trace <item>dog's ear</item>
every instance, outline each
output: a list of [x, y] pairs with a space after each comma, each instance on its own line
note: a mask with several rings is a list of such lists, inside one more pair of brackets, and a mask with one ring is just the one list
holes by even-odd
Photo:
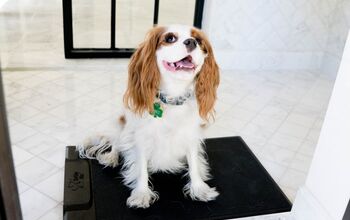
[[219, 69], [214, 57], [213, 51], [211, 46], [207, 38], [203, 32], [197, 29], [192, 29], [192, 36], [197, 40], [199, 45], [204, 53], [206, 53], [206, 57], [203, 65], [200, 71], [196, 77], [195, 91], [198, 104], [199, 108], [199, 114], [203, 119], [207, 121], [211, 118], [214, 118], [214, 106], [216, 99], [217, 95], [216, 94], [217, 88], [219, 84], [220, 79], [219, 74]]
[[132, 56], [131, 59], [128, 70], [128, 84], [126, 92], [124, 95], [124, 102], [125, 106], [134, 112], [138, 114], [142, 114], [146, 110], [150, 112], [153, 111], [153, 104], [155, 96], [159, 87], [160, 79], [160, 74], [157, 66], [156, 59], [156, 51], [159, 46], [161, 37], [164, 32], [164, 27], [155, 27], [149, 31], [144, 42], [140, 44], [139, 48], [135, 52]]

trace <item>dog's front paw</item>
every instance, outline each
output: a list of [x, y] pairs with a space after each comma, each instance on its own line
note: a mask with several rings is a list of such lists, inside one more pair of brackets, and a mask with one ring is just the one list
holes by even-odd
[[215, 187], [210, 187], [205, 183], [204, 182], [200, 183], [192, 184], [194, 183], [188, 183], [184, 188], [184, 193], [189, 196], [194, 200], [205, 201], [205, 202], [213, 200], [220, 194], [217, 192]]
[[106, 166], [115, 167], [118, 165], [118, 153], [117, 153], [113, 151], [110, 152], [99, 154], [96, 156], [96, 158], [99, 162], [101, 164]]
[[147, 208], [154, 202], [158, 199], [158, 194], [150, 189], [144, 190], [140, 190], [134, 189], [131, 193], [131, 194], [127, 200], [127, 206], [131, 208]]

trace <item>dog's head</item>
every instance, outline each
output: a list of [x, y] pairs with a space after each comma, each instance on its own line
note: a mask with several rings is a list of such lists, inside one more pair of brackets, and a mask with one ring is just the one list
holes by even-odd
[[127, 107], [136, 113], [142, 113], [145, 111], [153, 111], [153, 103], [160, 85], [161, 79], [167, 79], [166, 81], [176, 80], [194, 82], [196, 96], [199, 107], [199, 114], [204, 119], [209, 119], [213, 112], [213, 108], [216, 98], [216, 92], [219, 82], [219, 70], [214, 58], [212, 48], [207, 38], [203, 32], [196, 28], [185, 26], [176, 25], [168, 27], [157, 27], [152, 29], [147, 35], [145, 40], [134, 53], [129, 64], [129, 72], [128, 87], [124, 97], [124, 101]]

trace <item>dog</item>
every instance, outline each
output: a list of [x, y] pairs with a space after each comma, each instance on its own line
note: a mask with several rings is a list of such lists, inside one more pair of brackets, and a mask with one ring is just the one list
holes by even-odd
[[194, 27], [178, 25], [172, 25], [167, 27], [156, 27], [150, 30], [143, 42], [131, 57], [128, 72], [128, 84], [123, 99], [125, 109], [119, 119], [118, 130], [110, 136], [102, 136], [90, 138], [78, 147], [81, 157], [90, 158], [96, 158], [102, 165], [114, 167], [118, 165], [119, 153], [123, 159], [121, 171], [124, 184], [131, 189], [131, 193], [126, 202], [128, 207], [139, 208], [148, 208], [159, 196], [149, 184], [149, 175], [156, 172], [176, 173], [182, 171], [187, 171], [188, 182], [183, 189], [184, 193], [194, 200], [205, 201], [214, 200], [219, 194], [215, 187], [209, 187], [206, 182], [210, 177], [202, 135], [204, 124], [212, 122], [215, 114], [214, 105], [217, 97], [216, 93], [219, 83], [219, 69], [214, 57], [213, 50], [205, 34], [200, 30]]

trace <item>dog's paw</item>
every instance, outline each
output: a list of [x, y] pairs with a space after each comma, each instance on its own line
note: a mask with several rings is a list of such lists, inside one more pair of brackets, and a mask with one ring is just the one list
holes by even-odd
[[127, 206], [131, 208], [147, 208], [154, 202], [158, 199], [158, 194], [150, 189], [144, 190], [136, 190], [136, 189], [132, 191], [131, 194], [127, 200]]
[[206, 202], [208, 201], [215, 200], [219, 193], [217, 192], [215, 187], [209, 187], [206, 183], [202, 182], [203, 183], [192, 184], [194, 183], [188, 183], [184, 188], [184, 194], [190, 196], [193, 200], [197, 200]]
[[96, 159], [97, 154], [100, 154], [110, 148], [111, 146], [107, 137], [98, 135], [96, 135], [85, 139], [83, 142], [77, 145], [76, 149], [79, 153], [79, 156], [82, 158]]
[[110, 152], [99, 154], [96, 155], [96, 159], [100, 162], [99, 163], [105, 166], [116, 167], [118, 164], [118, 153], [117, 153], [113, 151]]

